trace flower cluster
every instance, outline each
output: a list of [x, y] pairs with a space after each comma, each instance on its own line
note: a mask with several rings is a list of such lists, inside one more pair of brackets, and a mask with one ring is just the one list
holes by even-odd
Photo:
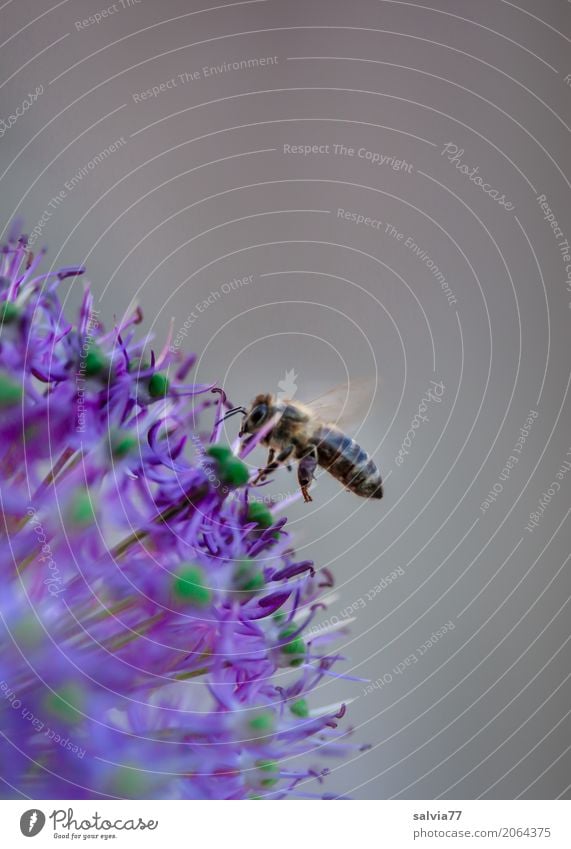
[[[312, 706], [312, 692], [340, 657], [328, 653], [326, 636], [303, 636], [333, 582], [329, 572], [297, 559], [279, 511], [249, 498], [250, 472], [243, 459], [255, 444], [229, 446], [220, 441], [221, 418], [228, 405], [224, 393], [212, 386], [185, 383], [194, 361], [167, 345], [156, 356], [148, 339], [136, 340], [139, 310], [106, 332], [86, 286], [77, 323], [67, 322], [57, 292], [63, 280], [82, 277], [82, 267], [38, 274], [42, 254], [31, 255], [26, 238], [12, 233], [0, 254], [0, 587], [0, 773], [4, 796], [40, 798], [273, 798], [314, 793], [309, 780], [323, 780], [322, 755], [342, 755], [348, 751], [347, 730], [337, 727], [345, 706], [320, 710]], [[204, 431], [203, 420], [215, 422]]]

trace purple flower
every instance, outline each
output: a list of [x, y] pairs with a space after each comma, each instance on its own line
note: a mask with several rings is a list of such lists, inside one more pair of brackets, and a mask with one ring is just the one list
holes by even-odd
[[148, 339], [136, 340], [139, 311], [107, 332], [86, 288], [76, 325], [65, 319], [57, 293], [61, 282], [84, 274], [81, 267], [38, 275], [41, 254], [34, 258], [23, 236], [10, 238], [0, 252], [0, 511], [3, 521], [0, 548], [2, 566], [0, 640], [0, 760], [6, 796], [40, 798], [278, 798], [307, 791], [297, 785], [324, 779], [321, 755], [347, 752], [346, 731], [338, 727], [344, 707], [320, 713], [311, 710], [312, 692], [338, 658], [325, 652], [323, 638], [312, 640], [306, 631], [332, 581], [327, 570], [316, 571], [310, 561], [297, 561], [284, 519], [251, 498], [248, 469], [240, 456], [219, 441], [218, 421], [228, 402], [216, 387], [184, 383], [194, 360], [166, 347], [156, 356]]

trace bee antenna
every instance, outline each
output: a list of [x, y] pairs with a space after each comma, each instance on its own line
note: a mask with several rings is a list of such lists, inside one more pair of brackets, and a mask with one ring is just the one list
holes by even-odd
[[224, 421], [230, 417], [238, 413], [246, 414], [247, 412], [246, 407], [240, 406], [231, 409], [224, 414], [221, 418], [216, 421], [215, 425], [217, 425]]

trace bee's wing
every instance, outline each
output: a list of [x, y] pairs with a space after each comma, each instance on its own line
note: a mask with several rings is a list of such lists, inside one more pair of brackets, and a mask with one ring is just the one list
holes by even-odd
[[378, 389], [378, 382], [373, 377], [353, 380], [335, 387], [324, 394], [305, 404], [317, 418], [326, 423], [332, 424], [343, 430], [349, 430], [361, 424], [367, 416], [372, 408]]

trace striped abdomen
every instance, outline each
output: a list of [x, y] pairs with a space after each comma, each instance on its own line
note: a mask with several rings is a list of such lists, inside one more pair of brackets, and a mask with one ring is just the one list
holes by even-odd
[[349, 490], [360, 496], [368, 498], [381, 498], [383, 494], [381, 474], [373, 461], [356, 441], [334, 428], [330, 427], [322, 427], [313, 435], [312, 442], [317, 446], [318, 458], [318, 463], [344, 485]]

